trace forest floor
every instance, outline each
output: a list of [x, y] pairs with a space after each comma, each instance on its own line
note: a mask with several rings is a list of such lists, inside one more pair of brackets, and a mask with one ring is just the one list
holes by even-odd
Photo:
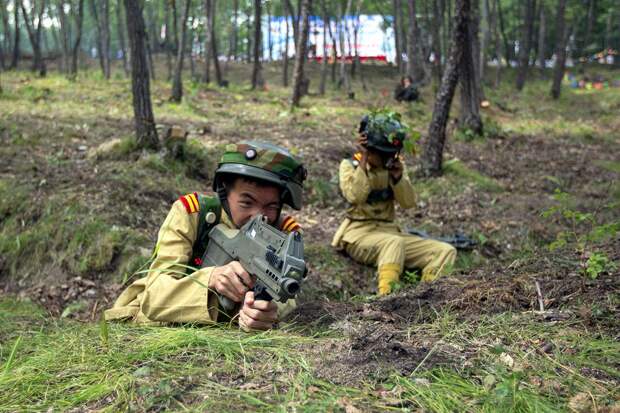
[[[620, 412], [620, 116], [620, 88], [587, 91], [564, 88], [558, 102], [548, 96], [549, 80], [534, 79], [518, 94], [508, 73], [499, 88], [485, 88], [491, 107], [483, 110], [485, 137], [473, 137], [449, 124], [444, 176], [432, 179], [416, 178], [417, 155], [406, 160], [418, 196], [417, 209], [397, 212], [399, 223], [441, 236], [462, 232], [479, 242], [473, 251], [460, 251], [453, 273], [430, 284], [418, 284], [415, 273], [407, 273], [395, 293], [382, 299], [375, 296], [375, 272], [332, 250], [328, 245], [345, 211], [336, 185], [339, 160], [353, 152], [356, 123], [371, 108], [389, 107], [402, 112], [406, 123], [425, 136], [432, 112], [433, 89], [422, 89], [422, 103], [398, 105], [390, 97], [397, 78], [389, 67], [366, 67], [367, 92], [356, 79], [356, 100], [348, 100], [330, 86], [326, 96], [308, 95], [295, 113], [288, 109], [288, 90], [279, 86], [280, 67], [266, 66], [267, 90], [250, 91], [247, 84], [249, 68], [241, 65], [229, 68], [230, 88], [220, 88], [187, 81], [182, 104], [169, 103], [170, 85], [161, 79], [152, 85], [155, 116], [160, 132], [175, 124], [190, 132], [186, 161], [170, 160], [165, 154], [135, 151], [130, 83], [120, 76], [105, 82], [96, 71], [83, 72], [74, 83], [54, 73], [43, 79], [26, 72], [1, 73], [0, 107], [0, 411], [115, 411], [119, 410], [260, 411], [533, 411]], [[242, 139], [266, 140], [283, 145], [302, 158], [309, 170], [304, 211], [295, 214], [305, 231], [306, 255], [311, 271], [299, 300], [300, 306], [279, 329], [259, 334], [242, 334], [234, 325], [151, 327], [99, 322], [100, 316], [149, 259], [159, 227], [173, 201], [189, 191], [210, 192], [212, 173], [225, 144]], [[311, 91], [318, 83], [316, 67], [311, 67]], [[605, 72], [606, 77], [620, 79], [620, 72]], [[458, 95], [451, 114], [458, 115]]]

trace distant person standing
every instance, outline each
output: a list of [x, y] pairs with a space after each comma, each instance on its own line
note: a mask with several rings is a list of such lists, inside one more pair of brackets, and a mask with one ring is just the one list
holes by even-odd
[[418, 100], [419, 96], [418, 90], [414, 84], [411, 76], [407, 75], [402, 77], [400, 82], [397, 86], [394, 92], [394, 97], [397, 101], [402, 102], [413, 102]]

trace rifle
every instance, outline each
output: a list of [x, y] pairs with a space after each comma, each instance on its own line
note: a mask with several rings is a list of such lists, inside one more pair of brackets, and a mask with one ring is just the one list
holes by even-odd
[[472, 239], [461, 233], [457, 233], [452, 236], [438, 237], [433, 237], [424, 231], [417, 229], [407, 229], [407, 233], [421, 237], [421, 238], [435, 240], [444, 242], [449, 244], [460, 250], [470, 250], [475, 248], [478, 244], [478, 242]]
[[[307, 269], [303, 255], [304, 244], [301, 233], [296, 231], [286, 234], [268, 224], [265, 216], [258, 214], [239, 229], [231, 229], [221, 224], [215, 226], [209, 233], [209, 239], [206, 250], [202, 259], [202, 267], [221, 266], [234, 261], [239, 261], [243, 268], [252, 276], [256, 277], [254, 289], [256, 299], [269, 301], [274, 300], [284, 302], [296, 296], [307, 273]], [[219, 304], [228, 313], [234, 309], [235, 303], [226, 297], [218, 294]]]

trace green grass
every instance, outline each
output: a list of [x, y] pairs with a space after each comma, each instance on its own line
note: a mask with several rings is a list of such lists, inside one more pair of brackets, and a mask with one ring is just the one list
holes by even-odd
[[410, 376], [392, 375], [382, 382], [371, 378], [353, 387], [338, 385], [317, 376], [330, 366], [321, 365], [323, 359], [305, 351], [309, 346], [330, 348], [330, 343], [346, 340], [340, 335], [302, 336], [290, 328], [257, 334], [247, 334], [226, 326], [196, 327], [141, 327], [128, 324], [84, 324], [68, 320], [42, 321], [42, 312], [30, 303], [1, 300], [0, 355], [0, 411], [20, 411], [63, 410], [81, 406], [108, 411], [153, 409], [203, 411], [291, 411], [316, 412], [353, 406], [364, 411], [408, 411], [416, 407], [435, 412], [455, 411], [564, 412], [571, 399], [582, 393], [589, 394], [599, 408], [611, 404], [619, 395], [615, 383], [619, 380], [620, 344], [604, 334], [587, 335], [581, 325], [568, 322], [552, 324], [539, 321], [534, 315], [499, 315], [463, 322], [448, 312], [439, 313], [434, 322], [411, 325], [406, 334], [409, 340], [430, 342], [431, 351], [453, 361], [442, 367], [426, 367], [424, 359]]

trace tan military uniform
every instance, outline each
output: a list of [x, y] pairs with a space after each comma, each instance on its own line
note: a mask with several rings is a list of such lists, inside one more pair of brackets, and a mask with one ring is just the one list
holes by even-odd
[[[389, 293], [390, 283], [397, 281], [404, 268], [422, 268], [422, 281], [431, 281], [440, 275], [442, 271], [453, 264], [456, 256], [456, 249], [449, 244], [404, 233], [394, 222], [395, 214], [395, 202], [407, 209], [415, 206], [415, 193], [404, 169], [402, 179], [394, 183], [387, 170], [383, 168], [359, 168], [360, 154], [356, 154], [353, 159], [346, 159], [341, 162], [339, 172], [339, 180], [341, 192], [350, 204], [345, 219], [336, 232], [332, 244], [336, 248], [343, 249], [355, 260], [368, 265], [378, 266], [379, 284], [379, 293]], [[370, 192], [384, 189], [391, 188], [392, 198], [371, 203], [367, 202]]]
[[[215, 322], [222, 318], [216, 294], [207, 288], [214, 267], [201, 268], [186, 276], [187, 266], [192, 255], [192, 248], [198, 234], [199, 206], [195, 194], [188, 194], [175, 202], [159, 231], [155, 258], [146, 277], [134, 281], [119, 297], [112, 308], [105, 312], [105, 320], [130, 319], [139, 323], [197, 323], [201, 324]], [[290, 217], [283, 217], [277, 225], [283, 230], [299, 230], [299, 225]], [[281, 318], [295, 307], [295, 300], [290, 300], [284, 304], [278, 303], [278, 313]], [[226, 213], [222, 213], [220, 224], [230, 228], [235, 228]]]

